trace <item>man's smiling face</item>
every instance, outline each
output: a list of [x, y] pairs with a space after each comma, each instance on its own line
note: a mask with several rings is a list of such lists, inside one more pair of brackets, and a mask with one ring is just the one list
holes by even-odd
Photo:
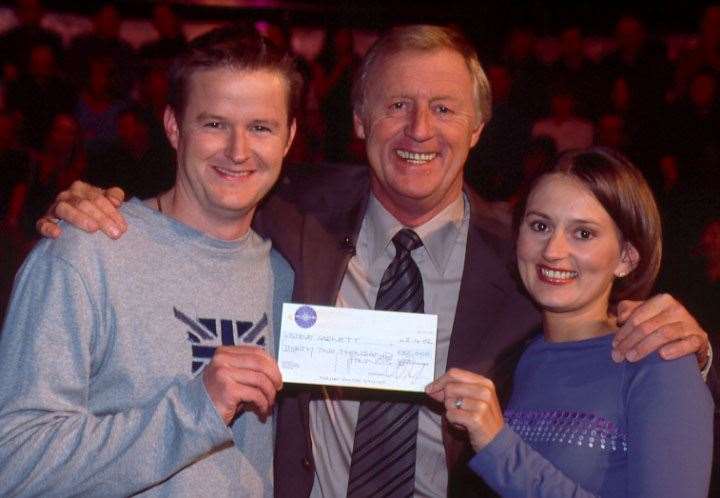
[[447, 48], [429, 51], [405, 50], [379, 60], [369, 76], [366, 96], [360, 111], [362, 115], [355, 114], [355, 128], [359, 136], [365, 139], [369, 163], [372, 169], [372, 189], [376, 197], [394, 216], [407, 225], [421, 224], [442, 210], [461, 194], [463, 179], [463, 169], [469, 150], [478, 140], [482, 127], [476, 104], [473, 80], [465, 60], [459, 53]]
[[230, 219], [243, 219], [249, 223], [256, 206], [276, 181], [280, 173], [283, 158], [291, 143], [295, 127], [294, 122], [289, 124], [288, 105], [288, 84], [280, 73], [267, 70], [240, 70], [229, 68], [218, 68], [194, 72], [189, 81], [188, 99], [180, 122], [171, 110], [166, 112], [166, 127], [170, 141], [177, 151], [178, 163], [177, 189], [185, 210], [195, 212], [194, 217], [212, 223]]

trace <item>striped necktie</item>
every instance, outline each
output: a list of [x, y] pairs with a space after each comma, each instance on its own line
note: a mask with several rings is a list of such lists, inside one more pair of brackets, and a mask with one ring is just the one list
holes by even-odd
[[[389, 497], [408, 497], [413, 496], [418, 422], [418, 404], [405, 401], [386, 401], [392, 396], [388, 393], [384, 401], [363, 400], [360, 405], [348, 482], [348, 498]], [[424, 304], [422, 278], [418, 267], [411, 257], [411, 251], [423, 245], [416, 233], [409, 229], [402, 229], [391, 239], [396, 249], [396, 254], [383, 275], [374, 309], [381, 310], [424, 313]]]

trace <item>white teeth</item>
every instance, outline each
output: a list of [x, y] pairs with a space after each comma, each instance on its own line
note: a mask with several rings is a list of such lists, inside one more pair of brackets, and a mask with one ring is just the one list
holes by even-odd
[[578, 275], [578, 273], [574, 271], [566, 271], [552, 270], [544, 268], [541, 268], [542, 275], [546, 277], [553, 280], [568, 280], [576, 278]]
[[418, 153], [397, 149], [396, 153], [399, 157], [405, 160], [414, 164], [422, 164], [429, 161], [433, 159], [437, 156], [437, 153]]
[[215, 169], [221, 173], [225, 175], [235, 177], [239, 177], [248, 176], [252, 171], [245, 170], [241, 171], [233, 171], [229, 170], [219, 167], [216, 166]]

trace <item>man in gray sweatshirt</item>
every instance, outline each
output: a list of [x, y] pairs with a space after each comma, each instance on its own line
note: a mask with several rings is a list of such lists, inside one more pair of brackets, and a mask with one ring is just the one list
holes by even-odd
[[17, 277], [0, 345], [0, 496], [128, 496], [272, 496], [273, 404], [282, 379], [274, 359], [280, 304], [291, 296], [293, 274], [287, 264], [250, 226], [257, 204], [277, 180], [295, 131], [294, 111], [301, 83], [289, 56], [270, 47], [258, 35], [224, 28], [198, 38], [172, 68], [170, 104], [163, 117], [167, 135], [177, 154], [177, 181], [170, 190], [144, 202], [134, 199], [120, 208], [129, 228], [120, 242], [66, 226], [62, 239], [41, 241], [27, 259]]

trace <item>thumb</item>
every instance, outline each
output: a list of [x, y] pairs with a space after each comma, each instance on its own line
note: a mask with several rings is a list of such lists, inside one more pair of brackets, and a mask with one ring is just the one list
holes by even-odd
[[426, 394], [432, 399], [437, 402], [441, 403], [445, 402], [444, 401], [445, 396], [444, 389], [434, 391], [430, 391], [427, 387], [426, 389]]

